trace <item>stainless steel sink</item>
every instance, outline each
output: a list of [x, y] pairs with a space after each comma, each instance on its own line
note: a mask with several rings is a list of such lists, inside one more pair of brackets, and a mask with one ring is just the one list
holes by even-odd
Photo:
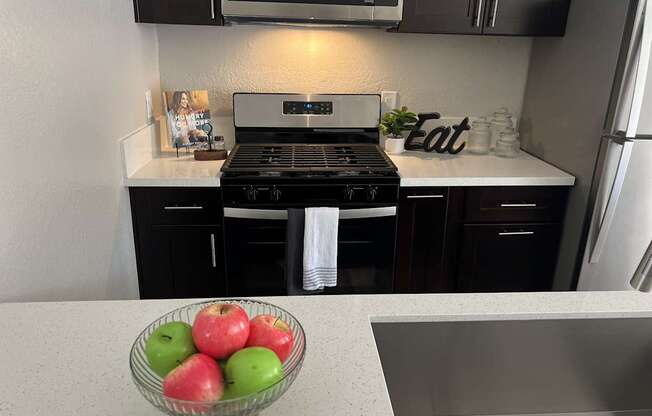
[[652, 318], [636, 318], [632, 319], [576, 319], [411, 323], [376, 323], [372, 324], [387, 384], [396, 416], [422, 416], [556, 414], [609, 415], [613, 414], [652, 415]]

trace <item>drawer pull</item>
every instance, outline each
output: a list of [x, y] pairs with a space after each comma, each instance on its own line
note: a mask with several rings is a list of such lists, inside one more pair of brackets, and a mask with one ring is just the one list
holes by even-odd
[[532, 231], [520, 231], [510, 232], [504, 231], [506, 232], [501, 232], [497, 235], [502, 236], [526, 236], [533, 235], [536, 233]]
[[410, 195], [406, 197], [409, 199], [432, 199], [443, 198], [446, 196], [442, 195], [438, 195], [440, 194], [436, 195]]
[[500, 207], [507, 208], [533, 208], [539, 206], [535, 203], [502, 203], [501, 202]]
[[167, 211], [171, 211], [190, 210], [202, 210], [205, 208], [202, 206], [166, 206], [163, 208]]

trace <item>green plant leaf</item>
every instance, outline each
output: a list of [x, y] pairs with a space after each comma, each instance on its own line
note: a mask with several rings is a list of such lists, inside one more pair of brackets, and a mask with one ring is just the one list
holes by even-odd
[[406, 106], [404, 106], [399, 109], [394, 109], [383, 115], [379, 128], [382, 133], [386, 135], [391, 134], [400, 135], [404, 132], [413, 130], [415, 124], [418, 120], [418, 116], [414, 112], [410, 112]]

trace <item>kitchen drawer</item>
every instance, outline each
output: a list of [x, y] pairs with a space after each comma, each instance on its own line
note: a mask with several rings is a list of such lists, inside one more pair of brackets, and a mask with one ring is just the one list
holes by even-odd
[[410, 187], [406, 188], [402, 188], [400, 194], [400, 198], [402, 201], [407, 200], [411, 200], [415, 201], [422, 200], [442, 199], [445, 201], [448, 195], [448, 188], [428, 187]]
[[138, 214], [141, 218], [147, 218], [147, 222], [152, 225], [198, 225], [221, 224], [223, 216], [220, 190], [216, 188], [130, 188], [133, 209], [137, 210]]
[[567, 187], [480, 187], [468, 189], [466, 194], [465, 213], [465, 222], [561, 222], [564, 215], [568, 191]]

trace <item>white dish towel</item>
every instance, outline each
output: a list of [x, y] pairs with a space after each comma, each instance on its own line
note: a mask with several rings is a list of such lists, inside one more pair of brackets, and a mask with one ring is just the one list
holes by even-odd
[[304, 242], [303, 263], [303, 289], [309, 291], [320, 290], [326, 287], [335, 287], [337, 283], [337, 264], [339, 208], [305, 208]]

